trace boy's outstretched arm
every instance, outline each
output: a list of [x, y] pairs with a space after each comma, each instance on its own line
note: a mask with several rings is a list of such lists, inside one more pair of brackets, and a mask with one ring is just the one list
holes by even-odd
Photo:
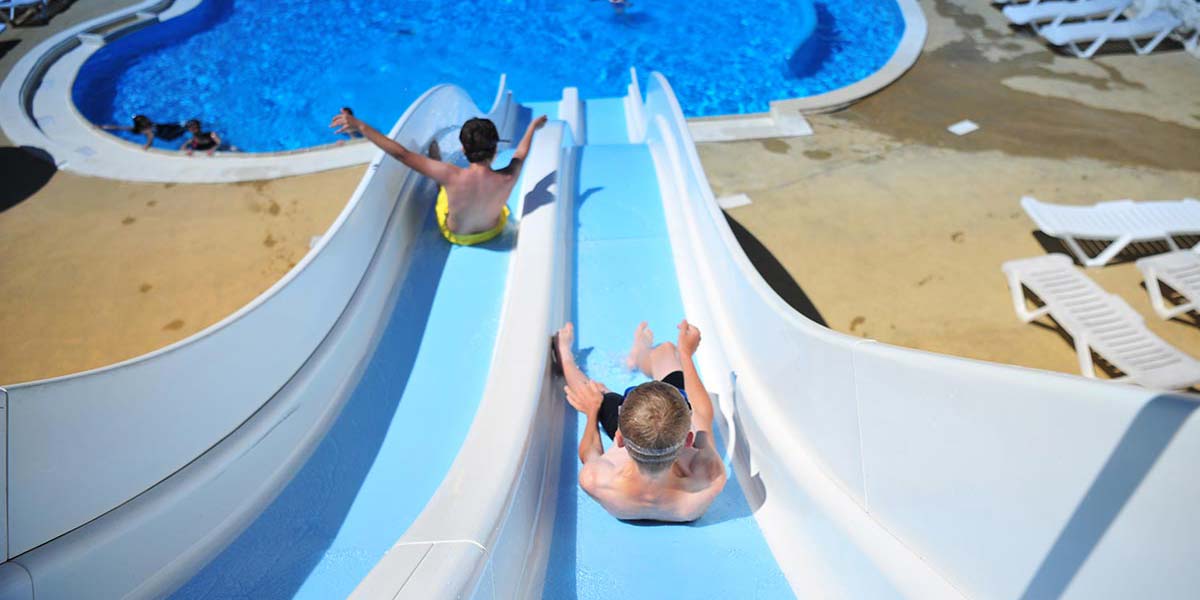
[[547, 117], [543, 115], [532, 121], [527, 128], [523, 136], [514, 152], [513, 157], [509, 165], [501, 171], [514, 177], [519, 176], [524, 161], [528, 154], [530, 148], [533, 135], [539, 129], [547, 122]]
[[569, 403], [580, 412], [586, 414], [587, 422], [580, 443], [578, 452], [581, 462], [585, 464], [603, 455], [603, 447], [599, 432], [598, 421], [598, 415], [603, 399], [604, 387], [594, 381], [589, 380], [582, 386], [564, 386]]
[[422, 174], [435, 180], [440, 184], [445, 185], [456, 168], [452, 165], [431, 159], [417, 152], [413, 152], [373, 127], [354, 116], [350, 110], [344, 109], [331, 120], [330, 128], [338, 127], [336, 133], [340, 134], [357, 131], [382, 150], [405, 165]]
[[684, 377], [685, 388], [693, 411], [692, 422], [698, 436], [703, 431], [711, 441], [714, 411], [711, 399], [699, 376], [693, 360], [693, 356], [701, 342], [701, 333], [699, 329], [692, 325], [685, 319], [678, 326], [679, 334], [676, 346], [680, 354], [681, 366]]

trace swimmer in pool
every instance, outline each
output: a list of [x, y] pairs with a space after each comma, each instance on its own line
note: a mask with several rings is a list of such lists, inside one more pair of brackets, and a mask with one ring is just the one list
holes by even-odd
[[547, 119], [543, 115], [530, 123], [507, 166], [497, 170], [491, 168], [491, 162], [496, 154], [499, 136], [495, 125], [487, 119], [473, 118], [463, 124], [458, 137], [470, 166], [463, 168], [411, 151], [356, 117], [351, 110], [344, 109], [332, 119], [330, 127], [336, 127], [339, 134], [355, 131], [361, 132], [369, 141], [406, 166], [436, 181], [441, 187], [435, 212], [443, 236], [453, 244], [472, 245], [490, 240], [503, 232], [508, 216], [507, 201], [517, 181], [530, 148], [533, 133], [544, 125]]
[[146, 140], [142, 149], [149, 149], [156, 138], [168, 141], [173, 141], [183, 136], [186, 130], [180, 123], [156, 123], [145, 115], [139, 114], [132, 117], [132, 126], [112, 125], [101, 125], [101, 129], [108, 130], [127, 131], [144, 135]]
[[218, 134], [214, 131], [202, 131], [201, 124], [197, 119], [192, 119], [187, 122], [185, 126], [187, 130], [192, 136], [181, 148], [189, 156], [193, 155], [193, 151], [201, 151], [207, 153], [210, 157], [221, 147], [222, 141]]
[[[644, 519], [683, 523], [700, 518], [725, 486], [727, 475], [721, 459], [714, 447], [712, 429], [714, 410], [709, 395], [701, 382], [692, 358], [702, 338], [699, 330], [685, 320], [678, 325], [678, 343], [654, 344], [653, 334], [644, 322], [637, 328], [627, 364], [654, 379], [626, 391], [624, 395], [613, 393], [600, 383], [589, 380], [576, 363], [571, 350], [574, 340], [573, 324], [567, 323], [556, 335], [553, 348], [556, 364], [563, 372], [568, 403], [588, 418], [578, 450], [583, 466], [579, 473], [579, 486], [618, 520]], [[605, 452], [600, 433], [601, 427], [615, 443]]]

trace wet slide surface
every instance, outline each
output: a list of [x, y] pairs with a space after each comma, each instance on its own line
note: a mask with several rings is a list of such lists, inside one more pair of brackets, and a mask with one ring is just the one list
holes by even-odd
[[[586, 419], [571, 410], [565, 425], [555, 528], [543, 597], [556, 599], [667, 598], [784, 598], [793, 596], [732, 473], [727, 486], [704, 517], [692, 524], [636, 524], [616, 520], [576, 485], [580, 466], [576, 451]], [[676, 341], [676, 324], [684, 317], [653, 161], [646, 145], [589, 145], [580, 150], [576, 207], [576, 244], [573, 318], [577, 328], [577, 356], [589, 376], [618, 391], [647, 379], [625, 369], [624, 363], [637, 323], [647, 320], [658, 341]], [[624, 116], [619, 111], [593, 110], [593, 101], [588, 101], [588, 140], [616, 140], [615, 132], [625, 133]], [[613, 442], [602, 434], [606, 449]]]
[[[435, 192], [428, 192], [428, 212], [412, 252], [411, 267], [400, 286], [394, 310], [362, 378], [337, 420], [300, 471], [261, 515], [234, 542], [172, 596], [179, 599], [345, 598], [410, 526], [440, 484], [458, 452], [475, 415], [488, 374], [502, 307], [511, 253], [516, 238], [513, 222], [505, 234], [477, 247], [450, 246], [439, 233], [433, 210]], [[508, 203], [514, 219], [519, 215], [519, 181]], [[510, 150], [496, 160], [505, 165], [511, 156]]]

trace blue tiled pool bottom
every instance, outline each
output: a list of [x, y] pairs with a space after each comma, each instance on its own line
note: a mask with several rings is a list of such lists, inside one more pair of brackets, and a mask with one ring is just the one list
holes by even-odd
[[[572, 411], [565, 426], [555, 528], [543, 597], [556, 599], [667, 598], [789, 598], [793, 594], [767, 545], [734, 475], [703, 518], [692, 524], [634, 524], [616, 520], [577, 487], [579, 462], [575, 451], [586, 419]], [[577, 352], [588, 375], [617, 390], [646, 379], [629, 371], [622, 365], [639, 321], [647, 320], [658, 339], [674, 341], [683, 312], [652, 161], [646, 146], [583, 147], [580, 160], [574, 321], [577, 327]]]
[[[434, 220], [431, 195], [427, 219], [414, 247], [411, 265], [382, 338], [356, 390], [318, 448], [285, 489], [252, 525], [172, 597], [178, 599], [325, 599], [346, 597], [408, 528], [441, 483], [471, 426], [486, 382], [501, 311], [515, 231], [476, 247], [451, 246], [441, 235]], [[518, 191], [508, 201], [513, 215], [520, 215]]]
[[[716, 0], [638, 0], [621, 16], [603, 1], [553, 2], [549, 0], [426, 2], [383, 0], [276, 0], [205, 0], [201, 7], [183, 17], [124, 36], [103, 47], [85, 64], [75, 84], [74, 99], [83, 114], [94, 123], [125, 123], [141, 112], [162, 123], [198, 118], [242, 150], [258, 152], [296, 149], [338, 141], [326, 125], [341, 106], [352, 106], [358, 115], [386, 130], [419, 95], [437, 83], [462, 85], [486, 111], [502, 72], [520, 100], [555, 100], [564, 86], [578, 86], [582, 97], [623, 96], [631, 65], [644, 74], [657, 69], [669, 78], [688, 116], [764, 112], [771, 100], [817, 94], [852, 83], [879, 69], [893, 53], [904, 27], [896, 0], [763, 0], [749, 4]], [[165, 149], [178, 149], [180, 141], [156, 144]], [[815, 43], [806, 43], [815, 27]]]

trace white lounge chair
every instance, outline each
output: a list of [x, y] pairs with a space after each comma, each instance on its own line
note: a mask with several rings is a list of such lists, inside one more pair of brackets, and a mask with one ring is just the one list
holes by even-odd
[[[1196, 309], [1200, 304], [1200, 255], [1191, 250], [1182, 250], [1139, 259], [1136, 264], [1143, 274], [1152, 305], [1157, 314], [1164, 319], [1169, 319]], [[1179, 305], [1169, 306], [1162, 295], [1160, 283], [1166, 285], [1180, 295], [1185, 301]]]
[[[1109, 39], [1127, 40], [1138, 55], [1143, 55], [1152, 51], [1169, 35], [1182, 25], [1182, 21], [1168, 10], [1156, 10], [1145, 15], [1129, 19], [1115, 21], [1068, 23], [1044, 27], [1038, 33], [1051, 44], [1067, 48], [1076, 56], [1082, 58], [1091, 58]], [[1151, 39], [1142, 45], [1137, 41], [1146, 38]], [[1090, 42], [1085, 48], [1079, 44]]]
[[[8, 24], [15, 22], [16, 9], [23, 6], [41, 4], [43, 13], [48, 5], [48, 0], [0, 0], [0, 11], [7, 9], [8, 14], [7, 19]], [[5, 23], [0, 21], [0, 32], [4, 31], [5, 27]]]
[[1132, 0], [1056, 0], [1034, 4], [1010, 5], [1003, 8], [1003, 14], [1015, 25], [1031, 25], [1036, 31], [1044, 26], [1057, 26], [1072, 20], [1101, 18], [1110, 22], [1116, 20], [1124, 10], [1130, 6]]
[[[1130, 200], [1104, 202], [1089, 206], [1073, 206], [1044, 203], [1026, 195], [1021, 200], [1021, 205], [1040, 230], [1049, 235], [1062, 239], [1081, 264], [1090, 267], [1104, 266], [1131, 243], [1164, 240], [1172, 251], [1180, 249], [1172, 236], [1200, 234], [1200, 202], [1190, 198], [1174, 201], [1134, 202]], [[1109, 245], [1094, 257], [1089, 257], [1079, 243], [1080, 239], [1107, 241]]]
[[[1148, 387], [1166, 389], [1184, 389], [1200, 383], [1200, 362], [1178, 350], [1147, 329], [1141, 316], [1120, 298], [1106, 292], [1074, 266], [1070, 258], [1062, 253], [1009, 261], [1001, 267], [1007, 277], [1016, 313], [1021, 320], [1028, 323], [1047, 314], [1073, 338], [1081, 372], [1086, 377], [1095, 378], [1093, 351], [1125, 374], [1117, 380], [1128, 380]], [[1034, 310], [1028, 310], [1023, 289], [1027, 289], [1044, 305]]]

